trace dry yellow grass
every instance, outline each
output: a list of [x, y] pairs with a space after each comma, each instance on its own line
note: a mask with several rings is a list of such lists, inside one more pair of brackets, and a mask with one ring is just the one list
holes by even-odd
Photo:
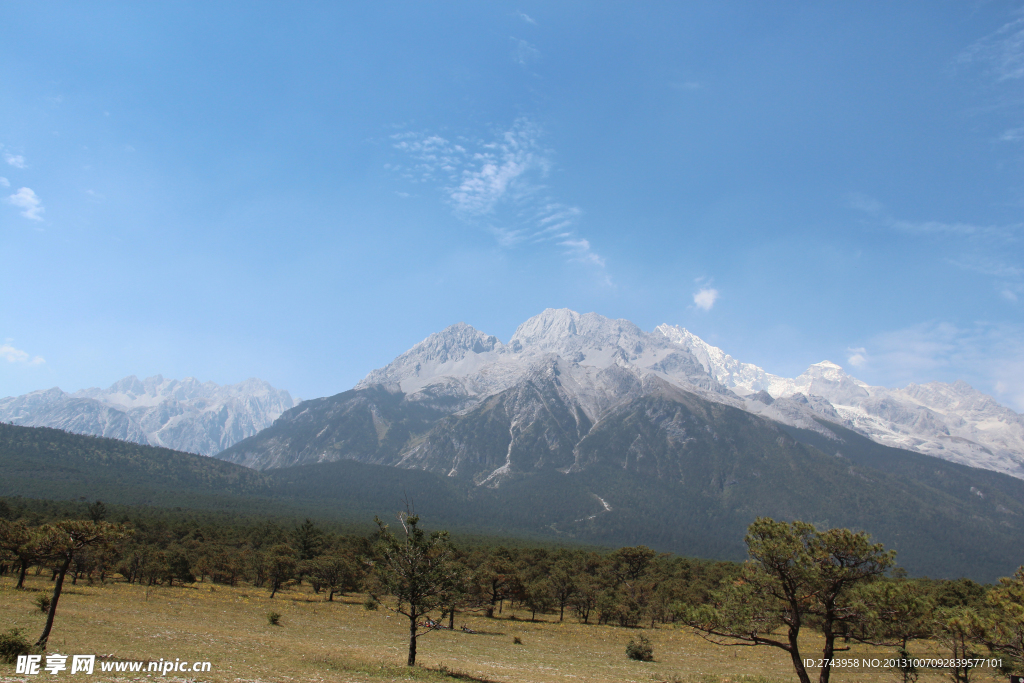
[[[625, 657], [625, 644], [639, 631], [615, 627], [541, 621], [512, 620], [508, 609], [500, 620], [459, 614], [455, 632], [435, 631], [420, 640], [418, 667], [411, 671], [404, 667], [408, 621], [403, 616], [363, 610], [361, 598], [350, 596], [329, 604], [304, 587], [288, 589], [270, 600], [267, 590], [199, 584], [174, 588], [132, 586], [120, 583], [65, 585], [48, 651], [64, 654], [110, 654], [125, 660], [183, 659], [212, 661], [211, 673], [183, 676], [135, 675], [134, 680], [256, 681], [433, 681], [478, 680], [518, 682], [554, 681], [636, 682], [677, 681], [688, 683], [795, 681], [788, 655], [774, 648], [724, 647], [712, 645], [684, 629], [668, 627], [642, 630], [652, 641], [656, 662], [633, 662]], [[52, 586], [44, 577], [29, 576], [26, 591], [16, 591], [10, 578], [0, 578], [0, 629], [21, 628], [34, 639], [42, 629], [44, 617], [33, 600]], [[14, 667], [0, 664], [0, 680], [133, 680], [129, 673], [117, 677], [69, 675], [14, 676]], [[864, 670], [834, 672], [836, 682], [896, 680], [890, 671]], [[855, 645], [844, 657], [885, 657], [886, 650]], [[280, 626], [270, 626], [266, 615], [273, 610], [281, 614]], [[463, 623], [479, 633], [471, 634], [457, 630]], [[812, 656], [815, 642], [808, 638], [806, 656]], [[985, 671], [978, 679], [996, 680], [993, 672]], [[935, 673], [921, 677], [923, 681], [943, 679]]]

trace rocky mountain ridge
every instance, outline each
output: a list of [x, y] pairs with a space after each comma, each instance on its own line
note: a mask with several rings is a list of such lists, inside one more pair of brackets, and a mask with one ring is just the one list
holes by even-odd
[[251, 379], [232, 385], [223, 386], [190, 378], [182, 380], [166, 379], [158, 375], [141, 381], [135, 375], [123, 378], [106, 389], [90, 388], [68, 394], [56, 387], [19, 396], [0, 399], [0, 421], [17, 425], [53, 427], [76, 433], [108, 437], [146, 445], [159, 446], [210, 456], [266, 428], [284, 412], [298, 404], [287, 391], [279, 390], [259, 379]]
[[[813, 365], [795, 379], [774, 375], [755, 365], [740, 362], [680, 326], [662, 325], [647, 333], [627, 320], [612, 320], [594, 313], [581, 314], [565, 309], [549, 309], [521, 324], [506, 344], [461, 322], [429, 337], [388, 365], [368, 374], [355, 388], [384, 384], [408, 394], [412, 400], [445, 397], [458, 410], [467, 410], [488, 397], [508, 389], [555, 358], [561, 359], [564, 372], [580, 377], [615, 366], [635, 373], [657, 376], [674, 386], [712, 401], [725, 403], [792, 426], [828, 433], [826, 421], [842, 425], [885, 445], [912, 450], [956, 462], [1024, 477], [1024, 417], [961, 381], [951, 384], [937, 382], [894, 389], [869, 385], [847, 374], [840, 366], [827, 360]], [[618, 388], [590, 380], [578, 403], [590, 420], [596, 424]]]

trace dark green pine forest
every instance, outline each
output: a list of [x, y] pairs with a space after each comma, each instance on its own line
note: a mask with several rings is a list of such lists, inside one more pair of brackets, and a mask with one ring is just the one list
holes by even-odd
[[[809, 521], [820, 528], [847, 527], [864, 531], [898, 553], [897, 561], [910, 575], [990, 581], [1012, 574], [1024, 560], [1024, 481], [877, 444], [845, 430], [839, 443], [812, 432], [788, 428], [765, 431], [759, 419], [725, 406], [714, 406], [715, 431], [693, 429], [686, 449], [674, 448], [649, 420], [652, 414], [707, 409], [649, 395], [594, 427], [579, 445], [581, 467], [566, 473], [551, 469], [529, 470], [493, 489], [433, 472], [345, 460], [257, 471], [212, 458], [50, 429], [0, 425], [0, 494], [11, 506], [34, 500], [102, 500], [108, 505], [151, 510], [187, 511], [223, 519], [312, 519], [335, 528], [359, 532], [370, 529], [374, 515], [387, 519], [410, 507], [434, 528], [447, 528], [457, 537], [530, 544], [615, 547], [646, 545], [658, 551], [717, 560], [744, 560], [746, 527], [758, 516]], [[638, 438], [645, 441], [642, 462], [627, 462]]]

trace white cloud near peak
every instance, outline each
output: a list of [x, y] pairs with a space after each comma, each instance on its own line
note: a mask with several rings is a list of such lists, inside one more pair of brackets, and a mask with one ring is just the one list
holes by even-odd
[[0, 344], [0, 358], [3, 358], [10, 363], [24, 363], [30, 365], [40, 365], [46, 362], [41, 356], [31, 357], [29, 353], [16, 348], [8, 343]]
[[848, 363], [852, 366], [857, 367], [861, 367], [867, 364], [866, 348], [862, 347], [856, 348], [848, 348], [847, 351], [850, 354], [847, 359]]
[[21, 215], [29, 219], [39, 221], [43, 220], [41, 215], [45, 210], [40, 199], [31, 188], [22, 187], [15, 193], [7, 197], [4, 201], [22, 209]]
[[4, 156], [6, 162], [11, 166], [20, 169], [25, 169], [26, 167], [25, 158], [20, 155], [14, 155], [10, 153], [5, 153]]
[[703, 310], [710, 311], [713, 307], [720, 295], [718, 290], [710, 287], [703, 287], [693, 295], [694, 305]]
[[521, 11], [517, 12], [519, 18], [528, 23], [533, 25], [537, 24], [536, 20], [531, 17], [525, 13]]

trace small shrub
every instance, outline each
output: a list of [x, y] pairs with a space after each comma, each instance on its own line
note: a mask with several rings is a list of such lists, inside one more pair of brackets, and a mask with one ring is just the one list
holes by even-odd
[[516, 636], [513, 639], [513, 643], [517, 645], [522, 645], [523, 643], [520, 637]]
[[267, 619], [269, 624], [275, 626], [280, 626], [279, 622], [282, 615], [279, 613], [272, 611], [267, 614]]
[[363, 604], [364, 610], [369, 611], [378, 611], [378, 602], [371, 597], [367, 597]]
[[32, 654], [35, 650], [25, 638], [22, 634], [21, 630], [15, 628], [0, 634], [0, 661], [9, 664], [16, 663], [18, 655]]
[[642, 634], [636, 638], [630, 640], [626, 647], [626, 653], [628, 658], [638, 661], [648, 662], [653, 661], [653, 648], [648, 638]]
[[41, 612], [45, 613], [48, 612], [51, 601], [51, 596], [43, 594], [36, 597], [35, 602]]

